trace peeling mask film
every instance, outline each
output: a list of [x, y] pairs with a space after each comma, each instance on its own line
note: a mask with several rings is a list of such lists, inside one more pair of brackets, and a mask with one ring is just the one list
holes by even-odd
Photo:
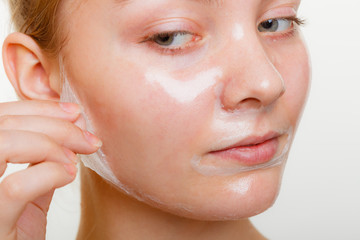
[[[99, 175], [119, 187], [123, 188], [118, 179], [116, 178], [107, 162], [106, 157], [102, 150], [100, 148], [97, 152], [90, 155], [81, 155], [80, 158], [84, 165], [94, 171]], [[62, 69], [62, 77], [63, 83], [60, 101], [63, 102], [70, 102], [75, 103], [81, 105], [77, 97], [73, 91], [68, 80], [64, 71]], [[83, 129], [85, 128], [90, 132], [94, 133], [94, 129], [92, 126], [91, 121], [84, 111], [81, 115], [85, 121], [85, 126], [77, 126]]]

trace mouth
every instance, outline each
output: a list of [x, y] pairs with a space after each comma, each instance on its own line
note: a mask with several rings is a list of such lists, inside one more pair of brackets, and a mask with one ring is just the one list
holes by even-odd
[[272, 132], [260, 137], [256, 136], [251, 136], [236, 143], [226, 146], [214, 151], [211, 151], [210, 154], [217, 158], [228, 161], [234, 161], [239, 163], [245, 166], [252, 166], [262, 164], [267, 162], [273, 159], [278, 150], [279, 146], [279, 140], [280, 134]]

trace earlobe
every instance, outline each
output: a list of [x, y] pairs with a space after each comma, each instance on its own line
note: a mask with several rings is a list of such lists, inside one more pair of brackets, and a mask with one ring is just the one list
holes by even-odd
[[3, 61], [6, 73], [10, 81], [18, 94], [22, 99], [45, 100], [59, 100], [59, 94], [51, 88], [50, 79], [50, 72], [52, 71], [50, 61], [44, 54], [43, 52], [34, 40], [30, 37], [24, 34], [16, 32], [11, 34], [5, 39], [3, 47]]

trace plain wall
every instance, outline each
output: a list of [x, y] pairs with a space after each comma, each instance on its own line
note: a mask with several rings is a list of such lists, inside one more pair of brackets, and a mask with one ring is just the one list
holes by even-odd
[[[267, 211], [252, 219], [261, 232], [271, 239], [282, 240], [360, 240], [360, 120], [360, 49], [359, 14], [360, 0], [345, 0], [341, 1], [329, 0], [304, 0], [299, 15], [305, 18], [307, 23], [303, 30], [312, 57], [313, 73], [313, 82], [310, 97], [290, 155], [285, 173], [281, 192], [275, 205]], [[79, 200], [78, 181], [71, 185], [56, 192], [49, 215], [48, 234], [48, 239], [55, 240], [74, 239], [76, 233], [79, 217]], [[0, 102], [16, 100], [16, 96], [7, 80], [2, 66], [0, 72]], [[9, 31], [9, 17], [4, 2], [0, 0], [0, 43]], [[19, 168], [10, 167], [6, 175]]]

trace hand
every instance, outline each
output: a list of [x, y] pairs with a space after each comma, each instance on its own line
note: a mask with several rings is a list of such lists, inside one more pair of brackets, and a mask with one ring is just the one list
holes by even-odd
[[80, 116], [80, 106], [70, 103], [59, 103], [47, 101], [19, 101], [21, 102], [0, 103], [0, 178], [4, 173], [8, 163], [30, 163], [27, 169], [12, 174], [4, 179], [0, 184], [0, 240], [38, 240], [45, 239], [46, 223], [46, 217], [54, 190], [68, 184], [74, 180], [77, 172], [76, 164], [77, 160], [76, 153], [89, 154], [97, 151], [101, 144], [100, 140], [93, 135], [77, 127], [74, 123]]

